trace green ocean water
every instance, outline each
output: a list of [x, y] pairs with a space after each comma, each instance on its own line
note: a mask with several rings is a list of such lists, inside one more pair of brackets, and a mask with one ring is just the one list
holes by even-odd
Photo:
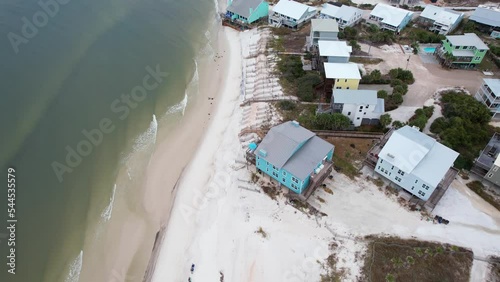
[[[0, 142], [0, 161], [5, 183], [0, 194], [0, 263], [0, 281], [20, 281], [24, 282], [53, 281], [46, 277], [65, 277], [69, 269], [56, 267], [62, 256], [70, 254], [78, 255], [89, 223], [100, 219], [95, 216], [108, 206], [118, 172], [122, 167], [127, 156], [153, 142], [156, 137], [157, 123], [179, 118], [186, 89], [195, 72], [195, 59], [208, 41], [207, 26], [216, 17], [214, 0], [120, 0], [40, 0], [0, 0], [0, 120], [2, 127]], [[7, 170], [10, 166], [15, 169], [16, 187], [16, 275], [8, 274], [7, 188]], [[133, 90], [138, 100], [127, 100], [121, 95], [130, 95]], [[37, 2], [52, 3], [46, 10]], [[27, 20], [37, 29], [24, 28]], [[94, 133], [92, 141], [83, 131]], [[100, 138], [94, 129], [99, 129], [102, 134]], [[73, 150], [80, 156], [75, 158]], [[132, 177], [141, 172], [134, 171]]]

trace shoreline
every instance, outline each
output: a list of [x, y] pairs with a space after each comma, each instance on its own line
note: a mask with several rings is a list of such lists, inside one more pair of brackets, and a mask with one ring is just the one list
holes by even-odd
[[[220, 84], [218, 101], [215, 106], [214, 115], [203, 137], [202, 141], [197, 148], [196, 152], [186, 168], [183, 175], [179, 181], [179, 187], [174, 198], [172, 209], [165, 233], [165, 239], [159, 244], [157, 266], [161, 265], [162, 267], [157, 267], [152, 276], [152, 281], [165, 281], [166, 278], [178, 280], [182, 277], [172, 277], [169, 272], [163, 272], [171, 259], [176, 259], [175, 253], [179, 251], [182, 252], [185, 250], [178, 250], [175, 245], [175, 237], [173, 227], [186, 224], [189, 224], [189, 217], [198, 209], [202, 208], [206, 199], [206, 191], [202, 191], [213, 176], [212, 174], [214, 166], [213, 160], [215, 151], [218, 147], [223, 145], [218, 142], [227, 124], [225, 122], [238, 105], [241, 89], [241, 50], [238, 32], [226, 27], [220, 28], [219, 35], [225, 37], [228, 44], [227, 49], [231, 63], [226, 69], [227, 76], [223, 78]], [[190, 193], [192, 189], [182, 189], [193, 185], [200, 188], [197, 194], [186, 198], [186, 193]], [[190, 182], [194, 180], [196, 184]], [[185, 234], [186, 237], [190, 235]]]
[[[118, 196], [113, 207], [113, 219], [108, 222], [103, 232], [96, 235], [91, 235], [84, 244], [83, 266], [79, 275], [79, 281], [107, 281], [111, 282], [143, 280], [147, 278], [149, 269], [153, 268], [156, 262], [154, 247], [161, 245], [161, 230], [168, 229], [169, 218], [178, 191], [177, 186], [181, 180], [186, 167], [190, 164], [197, 149], [203, 140], [219, 101], [220, 91], [226, 80], [229, 61], [225, 53], [229, 53], [228, 40], [219, 23], [213, 27], [209, 21], [209, 32], [216, 32], [209, 43], [209, 48], [213, 49], [213, 54], [205, 55], [196, 58], [198, 65], [198, 94], [193, 94], [190, 98], [182, 118], [174, 126], [168, 125], [169, 131], [162, 131], [163, 126], [158, 127], [158, 134], [154, 150], [150, 157], [144, 172], [142, 183], [127, 196]], [[121, 168], [116, 182], [119, 187], [121, 181], [128, 181], [126, 168]], [[95, 243], [95, 236], [100, 236], [99, 243]], [[93, 258], [102, 257], [101, 263]]]

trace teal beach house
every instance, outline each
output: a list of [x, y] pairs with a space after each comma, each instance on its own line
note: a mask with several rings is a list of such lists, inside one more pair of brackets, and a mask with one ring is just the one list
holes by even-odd
[[285, 186], [297, 194], [307, 194], [307, 190], [312, 190], [321, 184], [324, 179], [329, 175], [332, 170], [333, 165], [332, 160], [334, 149], [333, 145], [320, 138], [310, 131], [300, 126], [298, 122], [294, 121], [289, 121], [272, 128], [254, 151], [257, 171], [265, 173], [280, 184]]
[[234, 21], [240, 21], [246, 24], [250, 24], [260, 19], [260, 18], [267, 17], [269, 12], [269, 5], [266, 1], [262, 0], [228, 0], [228, 5], [227, 10], [225, 16], [230, 19]]

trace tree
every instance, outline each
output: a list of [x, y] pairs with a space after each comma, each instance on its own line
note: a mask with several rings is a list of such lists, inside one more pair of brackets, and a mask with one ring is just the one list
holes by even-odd
[[403, 122], [396, 120], [394, 122], [393, 120], [392, 126], [397, 129], [403, 127], [405, 124]]
[[358, 51], [361, 50], [361, 46], [358, 44], [356, 40], [351, 40], [350, 39], [349, 44], [352, 48], [354, 51]]
[[349, 118], [339, 113], [327, 114], [329, 113], [324, 113], [320, 114], [317, 114], [313, 120], [313, 128], [320, 130], [341, 130], [346, 129], [350, 126], [351, 122], [350, 122]]
[[357, 29], [356, 29], [352, 27], [345, 27], [343, 31], [343, 33], [345, 37], [345, 39], [350, 40], [355, 39], [358, 33]]
[[394, 68], [396, 69], [391, 69], [389, 72], [389, 77], [390, 75], [391, 79], [398, 79], [405, 83], [410, 84], [411, 84], [414, 82], [414, 78], [412, 72], [409, 70], [404, 70], [401, 68]]
[[377, 98], [386, 99], [387, 99], [388, 95], [388, 92], [384, 90], [379, 90], [377, 93]]
[[384, 114], [380, 116], [380, 125], [384, 128], [385, 128], [389, 125], [391, 124], [392, 120], [391, 116], [388, 114]]

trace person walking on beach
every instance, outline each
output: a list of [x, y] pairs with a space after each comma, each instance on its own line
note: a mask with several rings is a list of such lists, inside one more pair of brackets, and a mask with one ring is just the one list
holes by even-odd
[[191, 273], [193, 273], [195, 268], [195, 264], [192, 264], [191, 267]]

